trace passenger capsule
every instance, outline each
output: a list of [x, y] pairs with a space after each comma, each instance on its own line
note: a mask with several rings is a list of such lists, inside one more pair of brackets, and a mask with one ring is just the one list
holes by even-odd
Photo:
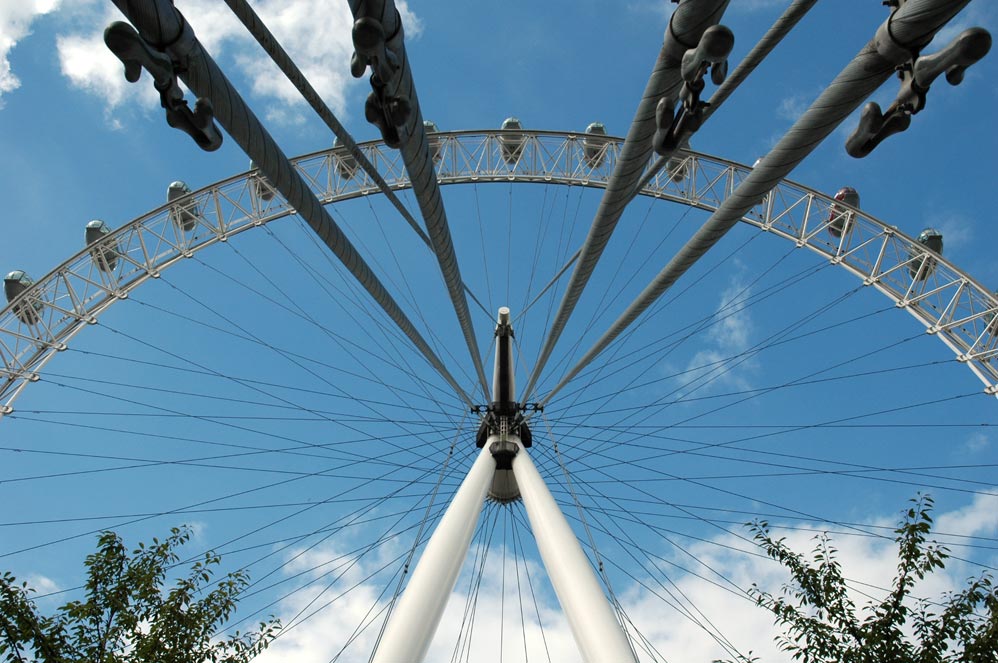
[[434, 162], [438, 164], [442, 156], [442, 148], [441, 139], [437, 136], [433, 135], [439, 133], [439, 129], [433, 121], [428, 120], [424, 120], [423, 125], [427, 137], [430, 153]]
[[[4, 287], [6, 299], [9, 304], [30, 287], [34, 282], [23, 270], [16, 270], [8, 273], [4, 280]], [[13, 308], [13, 312], [23, 323], [31, 325], [37, 324], [40, 320], [40, 313], [42, 309], [42, 304], [36, 300], [32, 302], [30, 298], [17, 304]]]
[[336, 162], [336, 168], [341, 178], [348, 180], [353, 178], [357, 170], [358, 166], [356, 159], [342, 144], [338, 136], [334, 142], [334, 158]]
[[[828, 221], [829, 221], [828, 230], [829, 234], [836, 238], [840, 238], [844, 234], [848, 234], [851, 229], [854, 215], [854, 212], [843, 207], [833, 204], [830, 209]], [[858, 192], [854, 189], [850, 187], [843, 187], [835, 194], [833, 198], [857, 209], [860, 207], [860, 198]]]
[[191, 199], [181, 202], [174, 203], [190, 194], [191, 190], [184, 181], [173, 181], [168, 188], [168, 201], [171, 205], [170, 210], [170, 216], [175, 225], [184, 232], [189, 232], [195, 229], [197, 218], [200, 214], [196, 201]]
[[[105, 242], [99, 247], [92, 248], [90, 252], [93, 261], [101, 271], [110, 272], [116, 267], [119, 256], [119, 248], [117, 242], [113, 241], [109, 243]], [[87, 223], [85, 230], [85, 243], [89, 246], [101, 241], [107, 235], [111, 233], [110, 227], [103, 220], [95, 219]]]
[[[934, 270], [937, 262], [932, 256], [925, 252], [917, 254], [910, 254], [910, 258], [924, 257], [921, 259], [914, 259], [908, 266], [911, 275], [919, 280], [923, 280], [929, 276]], [[943, 253], [943, 236], [941, 232], [933, 228], [926, 228], [920, 233], [916, 239], [918, 242], [930, 250], [940, 255]]]
[[500, 134], [498, 138], [503, 159], [508, 165], [515, 165], [519, 159], [522, 153], [525, 140], [524, 134], [517, 131], [522, 129], [520, 121], [515, 117], [509, 117], [503, 121], [501, 128], [504, 132]]
[[681, 182], [687, 177], [689, 169], [688, 159], [678, 154], [676, 154], [668, 159], [665, 167], [670, 176], [670, 179], [675, 182]]
[[[264, 173], [258, 171], [253, 177], [253, 189], [256, 197], [266, 202], [271, 201], [274, 197], [275, 193]], [[249, 167], [252, 171], [257, 168], [254, 162], [250, 161]]]
[[584, 158], [587, 164], [591, 168], [598, 168], [605, 160], [607, 140], [603, 137], [607, 135], [605, 127], [601, 122], [593, 122], [587, 126], [582, 142]]

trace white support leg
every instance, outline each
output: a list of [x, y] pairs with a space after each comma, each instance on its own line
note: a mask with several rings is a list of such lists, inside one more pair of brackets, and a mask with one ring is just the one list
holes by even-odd
[[373, 663], [420, 663], [425, 656], [466, 557], [482, 508], [486, 494], [495, 473], [495, 462], [486, 446], [481, 452], [462, 483], [422, 554], [410, 579], [391, 616], [381, 641], [372, 659]]
[[635, 663], [635, 657], [627, 638], [616, 619], [589, 562], [570, 527], [528, 454], [513, 435], [508, 438], [516, 443], [519, 448], [512, 461], [512, 467], [536, 542], [545, 567], [583, 658], [588, 663]]

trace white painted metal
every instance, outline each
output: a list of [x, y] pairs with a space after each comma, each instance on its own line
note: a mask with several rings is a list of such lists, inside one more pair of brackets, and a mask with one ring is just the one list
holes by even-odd
[[[257, 195], [258, 174], [250, 171], [192, 193], [191, 204], [198, 212], [193, 231], [184, 231], [171, 217], [169, 205], [164, 205], [112, 232], [38, 280], [19, 300], [42, 304], [38, 323], [29, 325], [14, 315], [15, 301], [0, 309], [0, 419], [13, 410], [13, 403], [27, 384], [38, 379], [39, 370], [80, 331], [96, 321], [105, 310], [151, 278], [203, 248], [295, 212], [280, 196], [265, 201]], [[937, 268], [925, 280], [914, 280], [907, 266], [925, 253], [924, 247], [884, 222], [854, 209], [851, 230], [837, 238], [826, 232], [837, 210], [848, 206], [786, 179], [741, 220], [809, 249], [852, 273], [912, 314], [955, 353], [988, 387], [988, 393], [998, 393], [998, 297], [942, 256], [933, 255]], [[442, 157], [437, 169], [441, 184], [496, 182], [534, 182], [603, 188], [621, 147], [618, 138], [607, 137], [606, 158], [598, 168], [585, 162], [582, 142], [573, 133], [524, 131], [523, 153], [514, 166], [503, 161], [498, 132], [457, 132], [434, 134]], [[685, 153], [686, 178], [679, 182], [661, 171], [638, 193], [711, 211], [717, 209], [752, 169], [708, 155]], [[332, 149], [298, 158], [293, 164], [324, 205], [379, 193], [376, 183], [345, 160], [343, 149]], [[408, 187], [407, 177], [395, 154], [380, 142], [360, 145], [371, 161], [378, 164], [393, 187]], [[120, 259], [112, 271], [103, 271], [97, 257], [107, 250], [116, 250]]]
[[418, 663], [424, 658], [467, 554], [495, 468], [495, 463], [486, 444], [465, 478], [423, 552], [411, 577], [390, 618], [384, 634], [372, 659], [373, 663]]
[[528, 454], [515, 435], [507, 438], [517, 444], [518, 452], [511, 463], [542, 560], [583, 658], [588, 663], [633, 663], [636, 659], [625, 634], [616, 619], [589, 562], [571, 529]]

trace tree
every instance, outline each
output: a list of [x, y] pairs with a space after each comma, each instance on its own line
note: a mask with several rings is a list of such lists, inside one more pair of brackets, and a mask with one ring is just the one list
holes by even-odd
[[83, 600], [74, 600], [59, 608], [53, 616], [41, 616], [25, 582], [20, 584], [9, 572], [0, 576], [0, 660], [8, 662], [71, 663], [125, 663], [134, 662], [177, 663], [244, 663], [265, 649], [281, 628], [276, 619], [261, 623], [259, 632], [233, 634], [226, 639], [213, 639], [214, 632], [230, 617], [240, 593], [249, 583], [245, 570], [230, 573], [208, 590], [220, 557], [210, 552], [190, 566], [187, 572], [167, 591], [167, 574], [179, 561], [178, 549], [190, 539], [191, 531], [186, 528], [174, 528], [164, 541], [154, 539], [150, 545], [141, 544], [129, 555], [120, 537], [110, 531], [100, 534], [97, 551], [86, 558], [87, 578]]
[[[792, 581], [783, 587], [782, 596], [776, 596], [755, 586], [750, 591], [758, 604], [774, 614], [776, 623], [785, 630], [777, 640], [781, 648], [803, 663], [998, 663], [998, 591], [988, 573], [970, 580], [962, 591], [947, 594], [937, 601], [913, 598], [912, 589], [927, 575], [945, 566], [948, 550], [930, 539], [932, 498], [924, 495], [912, 500], [895, 532], [899, 550], [898, 570], [886, 598], [867, 603], [861, 616], [849, 595], [836, 552], [827, 535], [819, 535], [810, 559], [786, 547], [785, 538], [774, 539], [765, 520], [749, 524], [760, 547], [789, 571]], [[758, 660], [741, 656], [739, 663]]]

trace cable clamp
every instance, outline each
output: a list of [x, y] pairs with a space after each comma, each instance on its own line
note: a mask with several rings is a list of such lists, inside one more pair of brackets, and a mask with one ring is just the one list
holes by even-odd
[[[887, 137], [906, 130], [910, 125], [912, 116], [924, 109], [929, 88], [938, 76], [944, 73], [948, 83], [955, 86], [962, 82], [966, 69], [984, 57], [991, 48], [991, 37], [986, 29], [975, 27], [963, 31], [944, 48], [931, 55], [912, 57], [897, 67], [900, 89], [894, 101], [884, 112], [876, 102], [868, 102], [862, 109], [858, 126], [846, 141], [846, 152], [857, 159], [867, 156]], [[877, 47], [882, 56], [887, 57], [880, 43], [890, 43], [900, 48], [891, 38], [882, 39], [878, 30]]]
[[[188, 134], [202, 150], [209, 151], [217, 150], [222, 145], [222, 135], [214, 121], [213, 109], [208, 98], [197, 98], [193, 110], [189, 108], [177, 80], [177, 74], [180, 68], [168, 54], [146, 42], [130, 24], [118, 21], [108, 26], [104, 33], [105, 44], [123, 64], [125, 77], [128, 82], [138, 82], [143, 68], [152, 76], [155, 89], [159, 92], [161, 104], [165, 110], [167, 124]], [[182, 35], [190, 31], [187, 27]], [[185, 39], [185, 44], [191, 40]]]
[[728, 59], [734, 44], [734, 36], [730, 29], [722, 25], [713, 25], [705, 30], [695, 48], [688, 49], [682, 57], [680, 72], [683, 82], [679, 97], [681, 103], [678, 114], [674, 108], [675, 102], [667, 97], [660, 99], [656, 109], [656, 131], [653, 141], [655, 152], [662, 156], [670, 156], [689, 140], [689, 136], [697, 131], [702, 124], [708, 103], [701, 101], [700, 96], [705, 87], [705, 77], [709, 70], [711, 81], [716, 85], [721, 85], [727, 76], [728, 68]]
[[369, 65], [372, 72], [370, 79], [372, 90], [365, 103], [365, 116], [368, 121], [378, 127], [386, 144], [393, 149], [399, 149], [401, 142], [397, 127], [404, 126], [412, 114], [409, 98], [387, 94], [388, 84], [395, 79], [401, 68], [401, 56], [389, 46], [390, 42], [400, 41], [401, 19], [396, 9], [396, 22], [398, 28], [395, 34], [386, 35], [383, 24], [374, 15], [372, 3], [362, 2], [355, 13], [357, 17], [352, 27], [352, 37], [355, 49], [351, 59], [351, 74], [360, 79]]

